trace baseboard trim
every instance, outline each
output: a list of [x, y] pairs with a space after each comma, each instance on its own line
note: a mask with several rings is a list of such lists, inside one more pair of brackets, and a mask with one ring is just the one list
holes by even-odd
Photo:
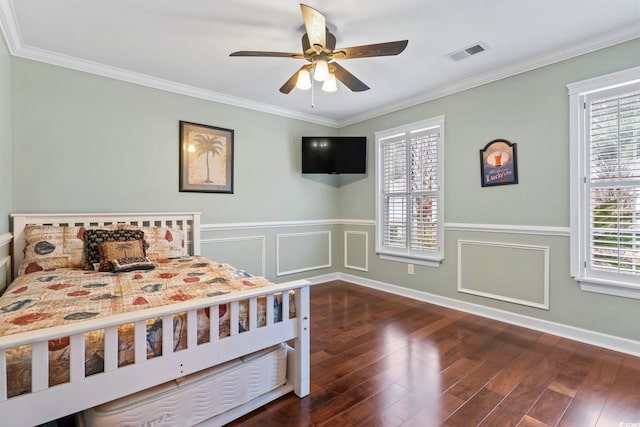
[[307, 279], [316, 284], [336, 280], [341, 280], [358, 285], [363, 286], [433, 304], [508, 323], [592, 345], [640, 357], [640, 342], [624, 338], [557, 323], [471, 303], [403, 287], [344, 273], [334, 273]]

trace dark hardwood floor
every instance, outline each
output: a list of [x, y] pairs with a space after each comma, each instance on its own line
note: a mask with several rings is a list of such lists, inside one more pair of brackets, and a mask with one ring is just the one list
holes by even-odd
[[640, 358], [635, 357], [508, 324], [342, 282], [332, 282], [311, 287], [311, 394], [302, 399], [290, 394], [234, 422], [229, 426], [487, 426], [607, 426], [640, 427]]

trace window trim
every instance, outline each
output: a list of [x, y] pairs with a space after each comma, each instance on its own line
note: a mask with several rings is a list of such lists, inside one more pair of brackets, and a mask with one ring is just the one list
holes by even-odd
[[640, 83], [640, 66], [574, 83], [568, 84], [570, 116], [570, 275], [578, 282], [583, 291], [640, 299], [640, 286], [632, 281], [600, 278], [588, 274], [588, 270], [585, 266], [588, 254], [586, 249], [589, 243], [588, 228], [588, 212], [585, 213], [587, 200], [587, 196], [583, 189], [588, 166], [586, 156], [587, 151], [584, 147], [585, 129], [587, 122], [584, 105], [588, 97], [595, 93], [602, 93], [615, 89], [628, 87]]
[[[445, 116], [441, 115], [427, 119], [376, 132], [375, 131], [376, 157], [375, 206], [376, 238], [376, 253], [380, 259], [436, 267], [440, 266], [444, 258], [444, 166]], [[384, 247], [383, 243], [383, 199], [382, 195], [383, 183], [382, 145], [381, 140], [396, 135], [435, 127], [439, 128], [439, 135], [437, 146], [438, 172], [437, 171], [438, 187], [436, 198], [438, 207], [437, 240], [438, 251], [429, 251], [424, 254], [409, 253], [409, 248], [405, 251], [397, 251]]]

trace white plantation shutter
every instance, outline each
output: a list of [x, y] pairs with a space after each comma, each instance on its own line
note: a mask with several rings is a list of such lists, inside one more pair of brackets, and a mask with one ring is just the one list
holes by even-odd
[[407, 240], [407, 208], [408, 204], [407, 195], [407, 141], [404, 139], [392, 139], [382, 144], [383, 179], [384, 185], [383, 193], [384, 195], [384, 203], [383, 238], [385, 246], [396, 248], [405, 248]]
[[377, 190], [378, 194], [377, 221], [378, 230], [377, 249], [380, 254], [403, 258], [431, 261], [441, 261], [443, 251], [443, 220], [441, 211], [442, 189], [442, 172], [444, 117], [429, 120], [386, 131], [376, 133], [378, 164]]
[[619, 275], [640, 277], [640, 88], [633, 90], [618, 88], [585, 96], [586, 158], [585, 198], [588, 202], [589, 219], [585, 223], [588, 227], [589, 247], [584, 266], [595, 276], [612, 279]]
[[437, 195], [438, 189], [438, 154], [437, 145], [439, 134], [439, 128], [428, 130], [411, 134], [411, 145], [410, 156], [411, 172], [410, 176], [411, 184], [411, 249], [436, 251], [438, 243], [437, 235], [438, 211]]

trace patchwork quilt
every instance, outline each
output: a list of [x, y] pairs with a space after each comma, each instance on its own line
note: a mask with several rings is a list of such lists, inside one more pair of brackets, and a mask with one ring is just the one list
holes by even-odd
[[[0, 337], [53, 326], [75, 323], [88, 319], [104, 318], [112, 315], [194, 299], [222, 295], [252, 288], [270, 286], [271, 282], [261, 277], [254, 276], [225, 264], [216, 263], [201, 257], [179, 257], [181, 258], [155, 260], [155, 269], [122, 273], [114, 273], [65, 268], [53, 268], [19, 276], [0, 298]], [[23, 346], [18, 348], [7, 350], [8, 392], [9, 397], [31, 391], [31, 346]], [[69, 337], [49, 341], [49, 382], [51, 386], [69, 381]], [[85, 375], [103, 372], [103, 329], [85, 333]], [[133, 324], [119, 326], [119, 365], [123, 366], [134, 362]], [[162, 323], [160, 318], [147, 321], [147, 357], [151, 358], [162, 354]], [[174, 349], [186, 348], [186, 313], [174, 315]], [[198, 310], [198, 343], [209, 342], [209, 309]], [[229, 336], [230, 318], [227, 305], [220, 305], [218, 315], [220, 337]], [[248, 329], [248, 301], [241, 301], [239, 327], [241, 332]], [[258, 300], [258, 326], [266, 325], [266, 297]], [[282, 296], [278, 294], [274, 300], [274, 321], [282, 320]], [[294, 298], [290, 295], [290, 317], [295, 316]]]

